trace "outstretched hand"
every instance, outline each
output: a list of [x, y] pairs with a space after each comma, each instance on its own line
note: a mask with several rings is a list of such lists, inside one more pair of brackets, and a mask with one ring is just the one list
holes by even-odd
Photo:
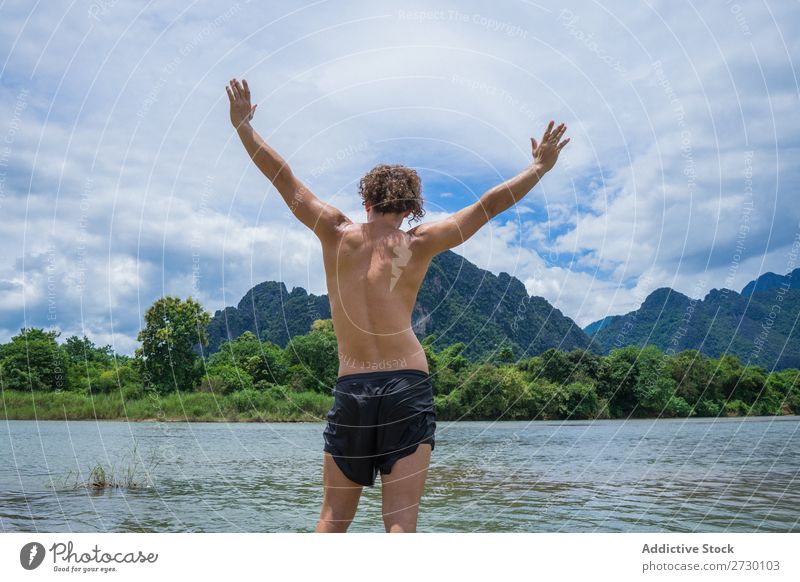
[[570, 140], [569, 138], [559, 143], [567, 128], [563, 122], [553, 130], [554, 121], [550, 121], [539, 144], [535, 139], [531, 137], [532, 151], [534, 162], [544, 172], [549, 171], [555, 164], [558, 158], [559, 153]]
[[241, 83], [235, 78], [230, 80], [229, 84], [226, 88], [230, 104], [230, 117], [232, 125], [237, 129], [242, 125], [248, 122], [253, 118], [257, 105], [251, 106], [249, 86], [244, 78]]

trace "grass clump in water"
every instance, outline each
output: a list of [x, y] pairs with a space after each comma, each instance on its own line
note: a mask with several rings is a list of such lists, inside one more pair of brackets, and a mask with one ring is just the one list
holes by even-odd
[[135, 442], [133, 447], [129, 454], [130, 458], [126, 464], [127, 454], [120, 459], [123, 468], [119, 470], [116, 463], [108, 467], [101, 462], [96, 463], [90, 470], [88, 478], [83, 478], [80, 472], [70, 470], [53, 487], [58, 490], [68, 490], [87, 489], [95, 492], [112, 489], [147, 489], [155, 486], [152, 474], [160, 462], [154, 450], [152, 450], [146, 464], [138, 453], [138, 443]]

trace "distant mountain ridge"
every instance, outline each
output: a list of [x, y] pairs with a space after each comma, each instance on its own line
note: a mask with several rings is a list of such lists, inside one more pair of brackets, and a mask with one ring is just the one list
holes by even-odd
[[623, 315], [610, 316], [589, 324], [583, 329], [591, 336], [593, 349], [606, 353], [614, 348], [629, 345], [655, 345], [665, 352], [675, 352], [687, 349], [698, 349], [707, 356], [717, 358], [726, 353], [737, 356], [742, 362], [760, 365], [770, 369], [800, 367], [800, 334], [798, 316], [800, 312], [800, 267], [785, 276], [767, 272], [745, 286], [740, 293], [727, 289], [713, 289], [702, 299], [693, 299], [670, 288], [660, 288], [653, 291], [638, 309]]
[[800, 288], [800, 267], [785, 275], [780, 275], [772, 272], [768, 272], [761, 275], [756, 279], [750, 282], [742, 289], [741, 294], [744, 296], [750, 296], [755, 292], [778, 288], [782, 286], [789, 288]]
[[[550, 348], [565, 350], [584, 348], [603, 354], [627, 345], [654, 345], [671, 354], [686, 349], [698, 349], [710, 358], [732, 353], [741, 360], [773, 369], [800, 367], [800, 267], [785, 276], [766, 272], [743, 287], [741, 293], [727, 289], [712, 289], [703, 299], [694, 299], [668, 287], [659, 288], [650, 293], [639, 308], [624, 315], [611, 315], [581, 328], [543, 298], [528, 295], [522, 282], [506, 273], [494, 275], [452, 252], [445, 252], [433, 260], [419, 293], [412, 317], [412, 326], [419, 338], [436, 335], [435, 345], [438, 349], [459, 341], [467, 344], [463, 355], [475, 360], [489, 357], [502, 346], [509, 346], [515, 358], [539, 354]], [[283, 347], [291, 337], [307, 333], [315, 319], [330, 319], [330, 307], [327, 295], [313, 295], [298, 287], [289, 291], [282, 282], [266, 281], [250, 289], [236, 306], [217, 311], [208, 326], [209, 352], [217, 351], [223, 340], [236, 338], [247, 330]]]
[[[591, 340], [578, 325], [541, 297], [529, 296], [522, 282], [506, 273], [495, 275], [478, 267], [451, 250], [434, 258], [419, 292], [412, 316], [412, 326], [419, 338], [436, 335], [434, 346], [439, 349], [460, 341], [466, 344], [464, 355], [472, 360], [486, 358], [503, 346], [510, 347], [515, 358], [539, 354], [552, 347], [567, 350], [587, 347]], [[208, 327], [210, 353], [217, 351], [224, 340], [237, 337], [248, 330], [262, 339], [284, 346], [291, 337], [307, 333], [314, 320], [331, 318], [328, 295], [313, 295], [298, 287], [289, 292], [283, 283], [268, 281], [251, 288], [236, 307], [228, 307], [215, 313]]]

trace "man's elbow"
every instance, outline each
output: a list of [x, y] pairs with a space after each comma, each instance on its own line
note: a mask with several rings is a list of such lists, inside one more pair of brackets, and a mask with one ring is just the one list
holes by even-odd
[[484, 216], [486, 223], [508, 208], [497, 196], [486, 197], [486, 200], [480, 200], [480, 211], [484, 212]]

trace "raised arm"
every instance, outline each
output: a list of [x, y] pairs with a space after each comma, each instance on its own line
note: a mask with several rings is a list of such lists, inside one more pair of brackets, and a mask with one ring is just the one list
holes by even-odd
[[244, 146], [254, 163], [276, 188], [293, 214], [306, 226], [315, 232], [320, 239], [327, 239], [335, 235], [339, 227], [351, 221], [339, 210], [316, 197], [300, 179], [295, 176], [284, 159], [266, 143], [250, 124], [257, 106], [251, 106], [249, 87], [246, 80], [239, 81], [233, 78], [226, 88], [230, 104], [230, 118]]
[[556, 163], [560, 151], [570, 140], [559, 141], [567, 129], [563, 123], [554, 129], [554, 122], [550, 121], [539, 144], [531, 137], [533, 163], [517, 175], [485, 192], [479, 200], [446, 218], [436, 222], [420, 225], [409, 231], [415, 238], [417, 246], [434, 255], [462, 244], [493, 218], [521, 200]]

